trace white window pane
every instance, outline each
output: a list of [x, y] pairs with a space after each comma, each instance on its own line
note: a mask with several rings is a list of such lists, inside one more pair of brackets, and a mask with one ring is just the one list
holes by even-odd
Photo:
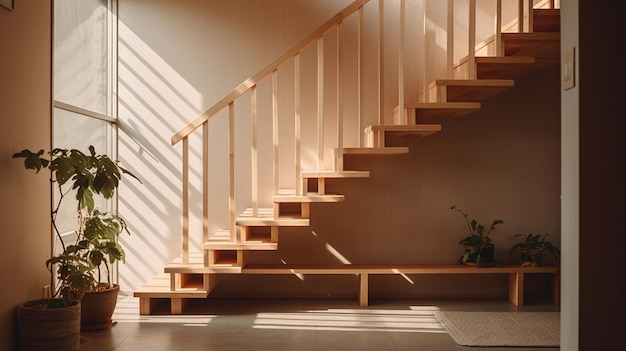
[[54, 5], [54, 99], [76, 106], [103, 114], [109, 114], [110, 71], [109, 58], [109, 13], [107, 0], [55, 0]]

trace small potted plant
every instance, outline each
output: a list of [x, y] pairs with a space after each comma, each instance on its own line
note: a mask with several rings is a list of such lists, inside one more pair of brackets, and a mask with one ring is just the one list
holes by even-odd
[[543, 258], [546, 253], [551, 254], [557, 261], [560, 256], [560, 251], [557, 246], [546, 240], [546, 236], [550, 233], [540, 234], [535, 234], [529, 233], [524, 235], [519, 234], [514, 235], [515, 238], [519, 238], [523, 239], [513, 245], [510, 251], [510, 255], [513, 255], [518, 250], [520, 254], [520, 259], [522, 267], [541, 267], [543, 264]]
[[467, 214], [454, 205], [449, 208], [462, 214], [466, 222], [469, 232], [467, 236], [457, 243], [463, 245], [465, 251], [463, 255], [459, 258], [458, 262], [464, 264], [480, 267], [493, 265], [494, 261], [494, 255], [495, 247], [492, 238], [488, 235], [495, 229], [498, 224], [504, 224], [503, 220], [497, 219], [492, 222], [487, 231], [485, 231], [486, 227], [480, 224], [473, 218], [470, 222]]
[[[113, 197], [123, 174], [127, 174], [141, 182], [136, 176], [105, 155], [97, 155], [94, 146], [90, 146], [88, 155], [76, 149], [54, 149], [47, 153], [48, 157], [44, 157], [44, 150], [40, 150], [36, 153], [26, 149], [14, 154], [13, 158], [24, 158], [25, 169], [33, 169], [37, 174], [43, 169], [51, 170], [51, 182], [58, 192], [59, 199], [51, 213], [52, 226], [58, 239], [62, 246], [62, 252], [47, 260], [46, 264], [52, 275], [55, 271], [58, 281], [51, 300], [61, 300], [64, 306], [71, 306], [80, 302], [80, 317], [81, 329], [97, 329], [111, 326], [111, 316], [115, 307], [120, 286], [112, 283], [110, 265], [117, 261], [125, 262], [125, 253], [117, 239], [122, 232], [130, 233], [124, 219], [115, 212], [109, 212], [96, 208], [98, 198], [107, 200]], [[68, 246], [64, 243], [56, 223], [56, 217], [63, 202], [71, 191], [75, 191], [77, 225], [75, 230], [76, 240]]]

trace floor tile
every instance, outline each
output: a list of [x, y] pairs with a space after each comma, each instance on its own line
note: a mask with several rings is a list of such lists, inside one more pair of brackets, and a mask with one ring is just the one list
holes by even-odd
[[[505, 300], [372, 300], [369, 307], [361, 308], [354, 300], [328, 299], [210, 299], [194, 301], [186, 304], [186, 308], [192, 308], [194, 315], [169, 316], [142, 316], [138, 314], [138, 299], [121, 295], [114, 317], [115, 326], [107, 329], [80, 333], [90, 342], [80, 346], [82, 351], [209, 351], [213, 350], [226, 351], [288, 350], [309, 351], [357, 350], [361, 351], [412, 350], [443, 351], [492, 351], [491, 348], [468, 348], [456, 344], [436, 318], [433, 313], [438, 310], [479, 311], [559, 311], [559, 305], [537, 304], [517, 307]], [[532, 348], [531, 351], [558, 351], [558, 348]], [[525, 351], [523, 348], [498, 348], [498, 351]]]

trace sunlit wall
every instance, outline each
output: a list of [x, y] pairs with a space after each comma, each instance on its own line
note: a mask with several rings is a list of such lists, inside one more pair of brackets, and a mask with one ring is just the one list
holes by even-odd
[[[387, 158], [364, 156], [347, 157], [346, 168], [371, 170], [370, 179], [330, 181], [326, 189], [346, 194], [345, 203], [311, 206], [311, 227], [280, 229], [279, 251], [252, 254], [250, 261], [273, 263], [455, 263], [462, 250], [457, 243], [466, 233], [463, 218], [447, 208], [455, 204], [485, 225], [497, 218], [507, 222], [495, 232], [497, 256], [512, 263], [516, 258], [508, 255], [514, 233], [551, 233], [550, 239], [560, 242], [560, 156], [558, 67], [517, 81], [515, 88], [484, 103], [480, 112], [444, 123], [442, 132], [430, 138], [407, 141], [411, 153]], [[169, 139], [177, 131], [243, 81], [349, 3], [345, 1], [283, 0], [263, 1], [120, 1], [119, 79], [120, 159], [145, 181], [141, 185], [125, 183], [120, 192], [120, 209], [129, 220], [134, 235], [123, 238], [128, 256], [127, 264], [121, 267], [122, 290], [131, 291], [163, 271], [163, 266], [182, 252], [181, 144], [172, 146]], [[346, 296], [356, 293], [355, 277], [232, 277], [225, 277], [216, 288], [215, 294]], [[211, 231], [228, 228], [228, 149], [226, 112], [222, 111], [210, 123], [210, 197], [209, 215]], [[370, 281], [372, 295], [454, 296], [463, 293], [454, 277], [389, 277]], [[302, 53], [303, 167], [314, 168], [316, 155], [314, 128], [316, 111], [316, 46]], [[279, 72], [281, 124], [280, 135], [281, 187], [294, 187], [295, 171], [288, 166], [293, 154], [293, 64], [287, 64]], [[250, 144], [249, 97], [236, 104], [236, 174], [238, 211], [250, 206]], [[377, 116], [377, 7], [374, 1], [365, 11], [365, 125], [375, 123]], [[397, 94], [398, 3], [385, 2], [385, 80], [384, 121], [390, 122]], [[201, 133], [192, 136], [190, 157], [192, 250], [199, 250], [201, 234]], [[434, 1], [426, 5], [437, 14], [429, 24], [430, 76], [444, 70], [441, 60], [445, 12], [433, 10]], [[333, 64], [335, 33], [325, 38], [325, 56], [330, 60], [325, 87], [327, 126], [333, 126], [336, 106]], [[507, 277], [484, 277], [487, 286], [462, 279], [468, 295], [507, 296]], [[268, 205], [271, 197], [270, 147], [260, 142], [261, 203]], [[355, 75], [354, 66], [345, 71], [345, 124], [354, 127]], [[271, 138], [268, 95], [268, 83], [260, 85], [260, 139]], [[424, 78], [416, 62], [408, 60], [407, 99], [415, 99]], [[358, 128], [346, 128], [346, 144], [357, 142]], [[410, 42], [407, 51], [419, 53], [420, 42]], [[420, 11], [421, 6], [411, 2], [406, 11]], [[335, 132], [329, 132], [324, 139], [332, 146]], [[346, 49], [345, 60], [354, 60], [354, 53]], [[345, 22], [346, 29], [356, 26], [353, 18]], [[418, 22], [420, 13], [410, 13]]]

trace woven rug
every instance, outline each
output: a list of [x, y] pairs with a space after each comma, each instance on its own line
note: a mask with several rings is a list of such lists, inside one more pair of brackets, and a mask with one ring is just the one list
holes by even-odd
[[448, 311], [436, 311], [434, 314], [452, 337], [459, 344], [465, 346], [490, 347], [560, 347], [560, 312], [470, 312]]

